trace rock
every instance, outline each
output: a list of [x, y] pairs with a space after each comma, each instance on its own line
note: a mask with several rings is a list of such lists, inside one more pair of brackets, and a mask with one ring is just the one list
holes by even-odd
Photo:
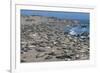
[[21, 60], [21, 62], [27, 62], [25, 60]]
[[47, 53], [40, 53], [36, 55], [36, 59], [37, 58], [43, 57], [47, 55]]
[[48, 45], [46, 43], [42, 42], [38, 44], [40, 48], [41, 47], [46, 47]]
[[41, 47], [38, 47], [34, 49], [38, 52], [45, 52], [46, 51], [45, 48]]
[[66, 61], [70, 61], [72, 59], [68, 58], [63, 59]]
[[28, 50], [24, 50], [24, 52], [28, 52]]
[[44, 58], [46, 59], [44, 60], [52, 59], [52, 56], [48, 56]]
[[29, 45], [29, 48], [35, 48], [37, 46], [33, 45]]
[[66, 55], [59, 55], [61, 56], [56, 56], [57, 59], [63, 59], [67, 58], [71, 59], [73, 57]]
[[21, 54], [23, 54], [23, 51], [21, 51]]
[[[89, 59], [89, 33], [85, 33], [88, 31], [86, 26], [84, 25], [80, 25], [77, 21], [71, 20], [66, 20], [68, 19], [62, 20], [64, 19], [53, 18], [41, 16], [26, 16], [22, 17], [21, 15], [22, 22], [21, 20], [21, 55], [26, 55], [26, 56], [31, 54], [30, 58], [27, 59], [31, 59], [33, 62], [33, 56], [35, 61], [40, 61], [46, 60], [46, 61], [56, 60], [61, 59], [59, 60], [64, 60], [68, 61], [70, 60], [74, 60]], [[23, 59], [22, 56], [20, 57]], [[25, 60], [27, 61], [29, 61], [30, 60]], [[27, 19], [26, 21], [24, 20]], [[34, 20], [36, 21], [33, 21]]]
[[76, 54], [75, 57], [76, 61], [78, 59], [80, 59], [80, 55], [78, 54]]
[[51, 52], [47, 54], [50, 55], [55, 56], [56, 55], [55, 52]]
[[50, 49], [52, 47], [48, 46], [44, 48]]
[[88, 60], [89, 58], [89, 54], [84, 53], [80, 53], [80, 60]]
[[21, 51], [26, 52], [28, 52], [29, 49], [27, 48], [22, 48]]

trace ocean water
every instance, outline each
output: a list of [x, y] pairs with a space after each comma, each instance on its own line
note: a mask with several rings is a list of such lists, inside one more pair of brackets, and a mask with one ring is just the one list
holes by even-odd
[[89, 33], [90, 29], [89, 31], [90, 27], [89, 29], [89, 24], [79, 24], [75, 26], [68, 26], [64, 27], [64, 31], [65, 33], [69, 33], [71, 35], [76, 36], [80, 35], [84, 33]]
[[[77, 26], [74, 27], [70, 26], [72, 27], [67, 27], [67, 25], [64, 29], [64, 32], [69, 32], [70, 35], [76, 35], [86, 32], [90, 33], [89, 32], [89, 26], [90, 22], [89, 24], [90, 18], [90, 14], [89, 13], [77, 12], [68, 12], [54, 11], [47, 11], [33, 10], [27, 10], [23, 9], [19, 12], [21, 12], [21, 15], [32, 16], [41, 16], [54, 17], [61, 19], [71, 19], [72, 20], [73, 19], [81, 21], [79, 22], [81, 23]], [[84, 28], [80, 26], [82, 26], [83, 23], [85, 26]]]
[[83, 28], [80, 24], [79, 26], [73, 27], [69, 30], [69, 34], [73, 35], [77, 35], [75, 36], [80, 35], [83, 33], [89, 33], [89, 27], [88, 26], [84, 27]]
[[52, 17], [56, 17], [60, 19], [75, 19], [81, 21], [82, 24], [86, 24], [89, 23], [89, 19], [90, 15], [89, 13], [77, 12], [68, 12], [54, 11], [47, 11], [33, 10], [23, 10], [22, 8], [21, 13], [21, 15], [28, 15], [26, 16], [34, 15], [43, 16]]

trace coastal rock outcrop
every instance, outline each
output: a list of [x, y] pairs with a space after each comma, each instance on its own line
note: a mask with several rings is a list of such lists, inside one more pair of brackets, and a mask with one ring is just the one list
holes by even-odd
[[[53, 61], [58, 61], [81, 60], [85, 60], [89, 59], [89, 32], [86, 30], [85, 25], [82, 29], [80, 26], [81, 26], [79, 21], [75, 20], [60, 19], [52, 17], [35, 16], [21, 16], [21, 62], [36, 62]], [[80, 27], [80, 29], [76, 29], [76, 28]], [[65, 30], [66, 28], [66, 32]]]

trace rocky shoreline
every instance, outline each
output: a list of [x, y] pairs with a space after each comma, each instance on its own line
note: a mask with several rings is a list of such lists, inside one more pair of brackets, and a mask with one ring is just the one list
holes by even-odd
[[71, 20], [63, 19], [63, 20], [52, 17], [35, 16], [21, 16], [21, 61], [22, 63], [31, 62], [39, 62], [56, 61], [66, 61], [83, 60], [89, 60], [89, 33], [83, 33], [88, 35], [84, 35], [85, 37], [87, 38], [81, 38], [84, 34], [76, 36], [69, 34], [69, 32], [65, 32], [64, 29], [64, 27], [69, 26], [77, 26], [81, 23], [79, 21], [75, 20]]

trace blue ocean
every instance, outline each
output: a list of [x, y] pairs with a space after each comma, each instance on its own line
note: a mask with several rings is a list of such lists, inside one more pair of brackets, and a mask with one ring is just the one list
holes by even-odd
[[[76, 26], [76, 27], [69, 27], [69, 28], [68, 27], [64, 28], [65, 33], [67, 29], [68, 30], [69, 29], [70, 30], [70, 32], [74, 31], [74, 33], [73, 34], [77, 33], [76, 34], [78, 34], [83, 32], [88, 32], [89, 33], [89, 21], [90, 21], [90, 14], [89, 13], [83, 13], [83, 12], [40, 11], [40, 10], [25, 10], [25, 9], [23, 9], [21, 10], [21, 15], [31, 16], [31, 15], [34, 16], [35, 15], [36, 16], [37, 15], [37, 16], [47, 16], [47, 17], [55, 17], [60, 19], [71, 19], [72, 20], [72, 19], [79, 20], [83, 27], [83, 23], [85, 26], [84, 28], [81, 28], [81, 26]], [[69, 28], [70, 28], [70, 29]]]
[[76, 19], [82, 21], [80, 22], [85, 24], [89, 23], [89, 17], [90, 17], [89, 13], [75, 12], [68, 12], [54, 11], [46, 11], [32, 10], [24, 10], [22, 8], [21, 12], [21, 15], [38, 15], [42, 16], [55, 17], [62, 19]]

